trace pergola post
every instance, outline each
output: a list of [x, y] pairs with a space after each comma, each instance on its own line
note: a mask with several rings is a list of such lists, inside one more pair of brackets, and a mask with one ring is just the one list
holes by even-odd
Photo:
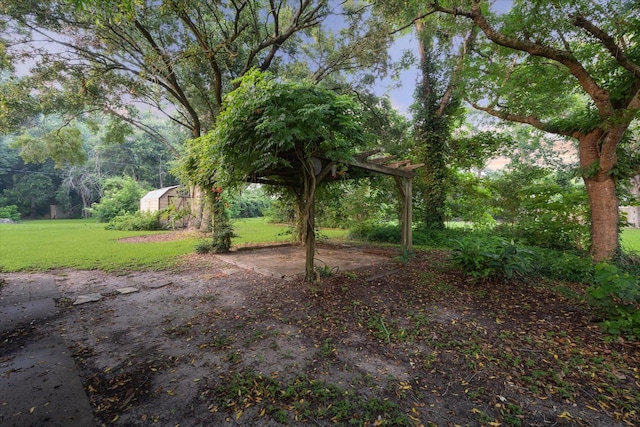
[[401, 197], [401, 214], [400, 218], [401, 226], [401, 245], [409, 252], [413, 252], [412, 243], [412, 179], [410, 178], [399, 176], [393, 176]]

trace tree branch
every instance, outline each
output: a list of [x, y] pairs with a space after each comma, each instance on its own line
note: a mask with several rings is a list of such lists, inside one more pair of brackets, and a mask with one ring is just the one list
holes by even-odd
[[495, 30], [482, 13], [479, 0], [473, 0], [471, 11], [462, 11], [456, 8], [452, 9], [440, 6], [436, 1], [430, 5], [435, 10], [447, 14], [467, 17], [476, 24], [489, 40], [501, 46], [528, 53], [533, 56], [548, 58], [564, 65], [577, 80], [580, 85], [591, 98], [602, 116], [611, 116], [613, 109], [609, 92], [600, 86], [570, 51], [562, 50], [507, 35]]
[[579, 14], [575, 14], [570, 17], [572, 23], [576, 26], [584, 29], [589, 33], [601, 41], [615, 60], [628, 71], [638, 78], [640, 75], [640, 66], [632, 62], [624, 53], [624, 49], [617, 44], [613, 38], [604, 31], [588, 20], [583, 16]]
[[578, 137], [575, 131], [564, 131], [553, 128], [548, 124], [543, 122], [534, 116], [524, 116], [513, 114], [495, 109], [490, 107], [484, 107], [474, 102], [467, 100], [475, 109], [486, 112], [488, 114], [494, 117], [513, 122], [521, 123], [530, 125], [540, 130], [554, 134], [573, 137], [577, 138]]

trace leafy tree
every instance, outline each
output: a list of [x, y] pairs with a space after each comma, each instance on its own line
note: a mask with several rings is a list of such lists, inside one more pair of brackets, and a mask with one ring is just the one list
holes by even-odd
[[117, 216], [137, 212], [140, 205], [140, 200], [146, 191], [137, 181], [130, 177], [116, 177], [107, 179], [103, 185], [103, 190], [104, 194], [99, 203], [94, 203], [89, 210], [96, 218], [100, 222], [109, 222]]
[[33, 171], [14, 175], [14, 185], [10, 188], [4, 190], [3, 195], [5, 196], [7, 205], [16, 205], [23, 216], [31, 218], [35, 218], [38, 215], [42, 215], [49, 211], [49, 205], [55, 201], [55, 186], [53, 181], [49, 174]]
[[[34, 63], [28, 83], [41, 94], [38, 100], [44, 112], [57, 111], [71, 125], [79, 117], [91, 118], [91, 114], [105, 114], [145, 131], [157, 141], [167, 145], [165, 136], [148, 125], [135, 106], [146, 105], [188, 130], [193, 138], [198, 138], [214, 126], [225, 93], [233, 89], [232, 80], [255, 67], [263, 70], [274, 69], [319, 81], [337, 73], [357, 71], [368, 65], [377, 73], [385, 72], [387, 55], [381, 55], [380, 47], [387, 45], [388, 33], [377, 29], [384, 24], [368, 12], [369, 8], [346, 3], [330, 5], [326, 0], [285, 1], [278, 3], [250, 0], [228, 3], [211, 0], [182, 1], [170, 0], [158, 5], [150, 1], [46, 0], [6, 0], [0, 7], [0, 29], [13, 46], [11, 54], [15, 59], [22, 55]], [[329, 29], [338, 22], [339, 32]], [[121, 124], [115, 124], [114, 131], [122, 129]]]
[[415, 92], [412, 109], [413, 122], [414, 154], [419, 162], [426, 164], [418, 173], [415, 183], [415, 192], [421, 200], [422, 223], [425, 227], [435, 229], [444, 229], [446, 195], [449, 190], [449, 184], [452, 177], [449, 163], [453, 148], [450, 142], [452, 129], [461, 117], [461, 97], [459, 93], [460, 81], [464, 65], [464, 60], [473, 41], [477, 31], [469, 26], [465, 26], [446, 16], [435, 15], [424, 2], [415, 1], [403, 2], [381, 2], [379, 8], [384, 15], [401, 27], [394, 32], [403, 33], [409, 27], [414, 27], [418, 44], [420, 79]]
[[628, 173], [619, 169], [620, 146], [624, 145], [627, 129], [638, 116], [640, 108], [640, 44], [637, 39], [640, 22], [635, 1], [615, 0], [598, 2], [566, 0], [547, 2], [515, 1], [509, 13], [500, 15], [491, 12], [488, 0], [474, 0], [468, 5], [456, 1], [430, 2], [430, 9], [473, 23], [483, 35], [474, 42], [473, 53], [470, 57], [465, 90], [466, 97], [474, 107], [504, 120], [526, 124], [558, 136], [573, 138], [579, 142], [580, 164], [589, 199], [591, 217], [592, 255], [596, 261], [613, 257], [618, 247], [618, 202], [616, 183]]
[[523, 164], [515, 164], [490, 182], [494, 196], [493, 201], [496, 208], [501, 214], [505, 224], [510, 226], [516, 235], [525, 239], [532, 244], [564, 250], [569, 249], [583, 249], [588, 246], [588, 230], [585, 222], [589, 217], [587, 199], [583, 185], [577, 185], [560, 173], [553, 173], [542, 167]]
[[[215, 130], [193, 145], [185, 168], [193, 180], [205, 184], [210, 184], [215, 180], [218, 186], [234, 188], [249, 179], [259, 182], [286, 185], [295, 193], [302, 221], [306, 245], [306, 280], [314, 280], [313, 260], [315, 255], [315, 220], [314, 209], [317, 184], [327, 175], [336, 161], [348, 159], [356, 146], [365, 139], [357, 114], [358, 107], [350, 97], [336, 94], [309, 82], [291, 82], [279, 80], [256, 70], [246, 74], [238, 82], [238, 88], [225, 97], [225, 109], [221, 112]], [[328, 164], [318, 166], [318, 156], [328, 160]]]

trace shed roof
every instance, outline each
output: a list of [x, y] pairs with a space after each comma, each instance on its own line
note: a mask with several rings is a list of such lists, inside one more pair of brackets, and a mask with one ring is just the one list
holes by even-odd
[[158, 199], [171, 190], [176, 188], [180, 186], [176, 185], [174, 186], [166, 187], [150, 191], [144, 196], [143, 196], [141, 200]]

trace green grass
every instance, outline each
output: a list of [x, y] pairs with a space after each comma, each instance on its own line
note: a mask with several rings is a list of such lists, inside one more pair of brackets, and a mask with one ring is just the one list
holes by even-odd
[[640, 253], [640, 229], [635, 229], [627, 228], [622, 231], [621, 236], [621, 244], [622, 248], [628, 251], [634, 251]]
[[[171, 268], [178, 262], [181, 255], [192, 253], [199, 239], [195, 237], [159, 242], [130, 243], [118, 240], [126, 237], [166, 233], [162, 231], [148, 232], [134, 232], [106, 230], [105, 224], [97, 223], [93, 220], [42, 220], [40, 221], [27, 221], [17, 224], [0, 224], [0, 271], [6, 272], [17, 271], [39, 271], [68, 268], [75, 269], [114, 271], [139, 270], [155, 270]], [[234, 221], [234, 227], [239, 237], [233, 240], [233, 244], [287, 241], [291, 234], [282, 235], [288, 226], [270, 224], [259, 218]], [[323, 230], [322, 233], [334, 237], [344, 236], [346, 232], [341, 230]]]
[[27, 221], [17, 224], [0, 224], [0, 271], [43, 270], [65, 268], [113, 271], [119, 271], [131, 269], [158, 269], [170, 267], [176, 261], [176, 257], [193, 251], [194, 239], [152, 243], [125, 243], [117, 240], [127, 237], [160, 233], [158, 232], [132, 232], [105, 230], [105, 224], [96, 223], [95, 220], [59, 220], [51, 221]]
[[[290, 241], [292, 237], [292, 229], [289, 225], [269, 223], [267, 218], [249, 218], [247, 219], [235, 219], [231, 221], [237, 237], [231, 240], [233, 245], [237, 245], [250, 243], [283, 242]], [[320, 237], [325, 236], [332, 239], [345, 239], [348, 233], [348, 230], [322, 228], [319, 234]]]

